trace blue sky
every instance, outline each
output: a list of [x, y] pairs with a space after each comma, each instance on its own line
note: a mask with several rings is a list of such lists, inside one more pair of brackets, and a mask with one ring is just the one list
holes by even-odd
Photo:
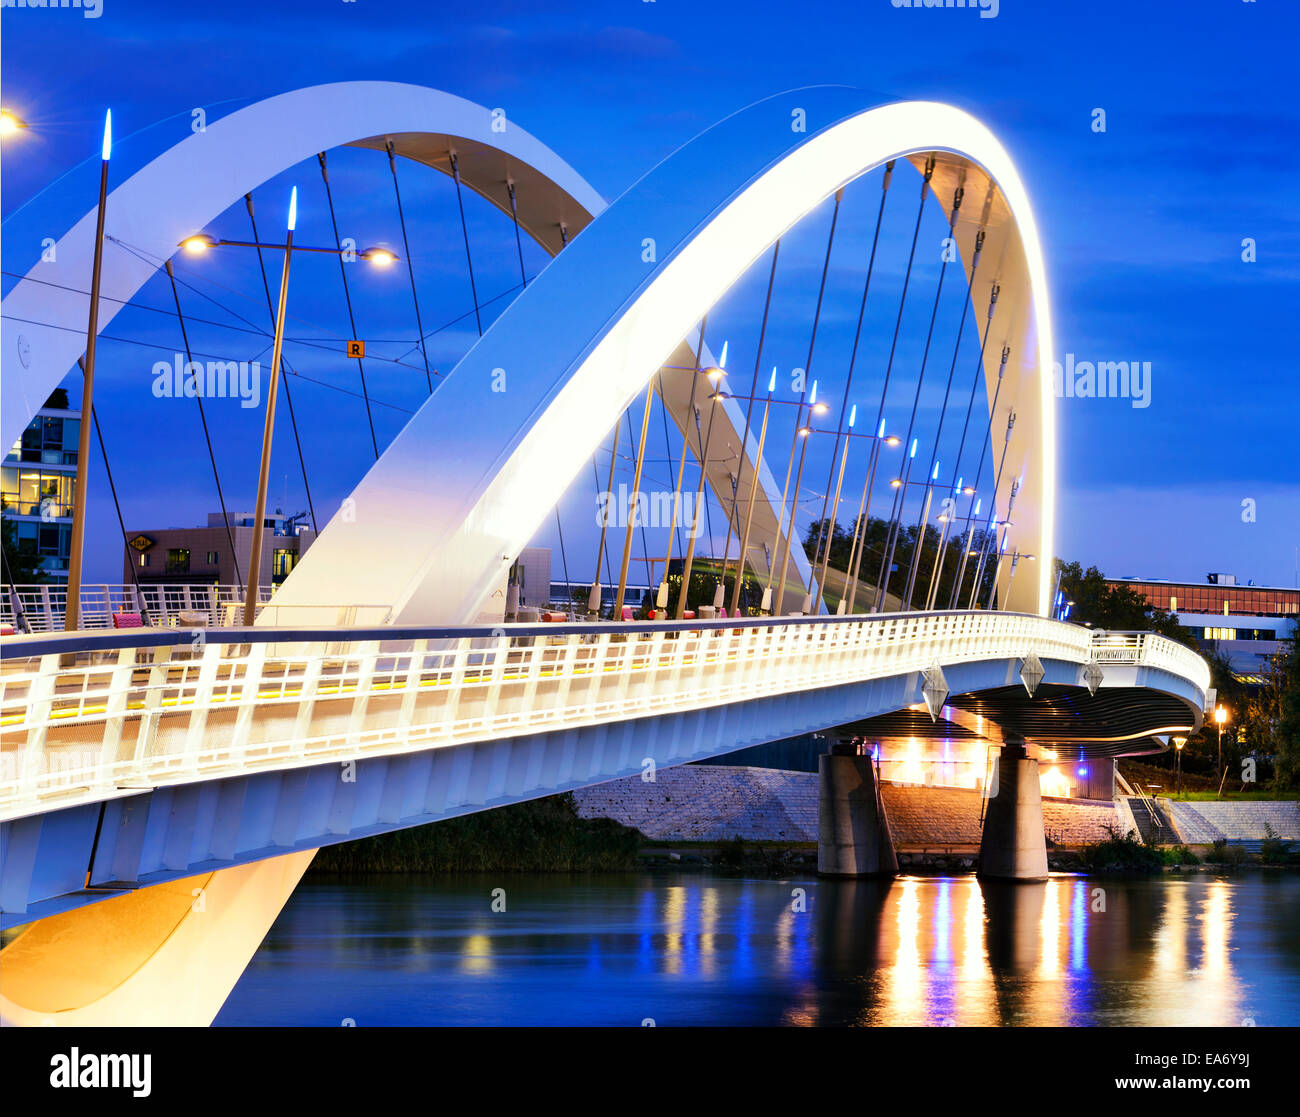
[[[0, 205], [6, 217], [97, 151], [106, 106], [123, 136], [204, 105], [210, 113], [299, 86], [357, 77], [425, 83], [497, 107], [556, 150], [609, 199], [720, 116], [783, 88], [822, 83], [852, 84], [890, 98], [938, 98], [984, 118], [1016, 158], [1036, 208], [1051, 277], [1059, 354], [1152, 362], [1151, 406], [1120, 400], [1062, 400], [1060, 553], [1116, 574], [1200, 580], [1211, 569], [1268, 584], [1293, 585], [1300, 534], [1300, 391], [1294, 334], [1300, 229], [1290, 185], [1300, 170], [1300, 111], [1295, 107], [1293, 63], [1300, 40], [1300, 9], [1271, 0], [1061, 5], [1002, 0], [996, 19], [968, 10], [897, 10], [886, 0], [817, 5], [623, 0], [573, 6], [488, 1], [446, 10], [400, 0], [293, 0], [273, 6], [236, 1], [179, 12], [173, 4], [106, 0], [98, 20], [74, 10], [3, 10], [0, 98], [32, 124], [28, 134], [5, 150]], [[104, 343], [101, 414], [137, 436], [110, 450], [131, 528], [200, 522], [215, 503], [198, 433], [153, 410], [140, 387], [151, 363], [176, 346], [174, 319], [132, 309], [109, 332], [156, 345]], [[294, 382], [315, 504], [322, 522], [366, 466], [370, 445], [349, 365], [335, 355], [299, 342], [287, 354], [298, 370], [334, 387]], [[401, 169], [427, 330], [471, 309], [450, 236], [454, 196], [441, 176], [410, 166]], [[424, 372], [409, 365], [414, 328], [403, 274], [352, 283], [362, 332], [395, 361], [374, 374], [381, 441], [423, 397]], [[793, 236], [772, 359], [786, 367], [801, 364], [829, 211], [818, 211]], [[383, 156], [346, 150], [330, 157], [337, 200], [365, 238], [401, 244]], [[231, 325], [233, 309], [265, 328], [256, 261], [229, 259], [204, 268], [178, 261], [188, 313]], [[879, 187], [866, 183], [846, 196], [845, 233], [833, 261], [835, 298], [820, 362], [833, 370], [857, 309], [850, 302]], [[290, 331], [298, 338], [340, 336], [337, 266], [324, 257], [296, 272]], [[517, 277], [510, 231], [485, 204], [469, 205], [480, 289], [506, 298]], [[258, 435], [256, 415], [228, 409], [214, 420], [227, 447], [222, 482], [250, 506]], [[257, 192], [259, 220], [275, 221], [290, 180], [304, 184], [303, 240], [331, 239], [314, 166], [301, 167]], [[122, 567], [107, 492], [96, 490], [89, 576], [117, 581]], [[752, 279], [720, 309], [716, 337], [752, 360]], [[60, 235], [94, 199], [82, 186], [89, 164], [36, 202]], [[306, 507], [291, 436], [278, 430], [273, 500]], [[196, 350], [254, 356], [262, 342], [197, 322], [190, 337]], [[430, 342], [430, 359], [447, 369], [475, 336], [463, 319]], [[26, 271], [35, 255], [6, 237], [5, 272]], [[248, 234], [242, 204], [224, 215], [214, 231], [230, 237]], [[136, 302], [166, 308], [171, 290], [155, 281]], [[590, 491], [566, 500], [566, 515], [584, 524]], [[809, 467], [815, 494], [824, 489], [828, 459]], [[886, 240], [909, 221], [900, 196]], [[1106, 132], [1092, 131], [1093, 109], [1106, 110]], [[1246, 237], [1257, 243], [1256, 263], [1240, 258]], [[1242, 522], [1242, 500], [1255, 501], [1256, 521]], [[592, 559], [569, 560], [589, 576]]]

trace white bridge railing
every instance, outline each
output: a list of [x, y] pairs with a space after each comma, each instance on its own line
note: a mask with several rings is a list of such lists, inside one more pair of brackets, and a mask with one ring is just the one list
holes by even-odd
[[[978, 611], [840, 618], [756, 618], [740, 620], [421, 629], [402, 627], [149, 630], [6, 637], [0, 667], [0, 820], [172, 783], [183, 783], [264, 769], [312, 765], [694, 709], [979, 660], [1037, 655], [1082, 664], [1094, 658], [1094, 634], [1078, 626], [1020, 614]], [[1196, 654], [1160, 636], [1099, 637], [1111, 663], [1160, 665], [1206, 688], [1209, 669]]]
[[[85, 629], [114, 628], [113, 613], [138, 613], [149, 627], [192, 627], [197, 624], [215, 626], [241, 623], [244, 598], [243, 588], [234, 585], [202, 584], [125, 583], [121, 584], [83, 584], [81, 592], [80, 628]], [[5, 586], [0, 594], [0, 624], [12, 626], [17, 632], [62, 632], [65, 622], [66, 584], [21, 584], [16, 586]], [[267, 586], [259, 589], [259, 607], [271, 601], [274, 588]]]

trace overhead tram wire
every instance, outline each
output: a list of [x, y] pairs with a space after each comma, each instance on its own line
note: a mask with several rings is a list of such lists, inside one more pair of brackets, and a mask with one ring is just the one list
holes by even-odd
[[[832, 216], [804, 371], [803, 386], [796, 415], [794, 439], [791, 454], [793, 459], [795, 446], [799, 444], [803, 404], [812, 370], [812, 365], [832, 250], [835, 238], [843, 192], [842, 187], [835, 192]], [[797, 514], [799, 502], [799, 493], [807, 441], [805, 435], [799, 456], [799, 466], [790, 503], [791, 508], [789, 525], [784, 542], [784, 558], [781, 564], [781, 578], [775, 600], [775, 613], [782, 614], [791, 551], [797, 538]]]
[[[243, 579], [227, 507], [225, 500], [205, 412], [202, 393], [197, 391], [195, 395], [224, 524], [241, 598], [244, 591]], [[164, 265], [176, 306], [176, 316], [179, 323], [187, 364], [194, 364], [185, 321], [181, 307], [173, 268], [169, 258]]]
[[396, 168], [394, 146], [390, 137], [386, 142], [386, 149], [394, 186], [404, 250], [412, 294], [417, 326], [418, 344], [423, 360], [428, 392], [432, 395], [432, 381], [420, 310], [417, 290], [413, 272], [413, 262], [410, 251], [402, 201]]
[[[821, 572], [818, 578], [818, 595], [824, 597], [826, 576], [833, 540], [837, 509], [831, 514], [831, 522], [827, 522], [827, 503], [843, 430], [845, 415], [848, 408], [867, 301], [872, 279], [886, 201], [894, 164], [892, 159], [886, 165], [881, 194], [853, 344], [837, 425], [836, 437], [831, 456], [825, 498], [822, 507], [818, 539], [814, 554], [813, 568], [816, 569], [825, 537], [825, 555], [821, 559]], [[881, 406], [883, 410], [883, 391]]]
[[[327, 167], [326, 153], [322, 151], [318, 155], [319, 164], [326, 195], [337, 252], [337, 256], [348, 315], [352, 339], [358, 337], [354, 312], [338, 228]], [[366, 410], [373, 450], [377, 461], [379, 455], [372, 411], [366, 383], [363, 359], [359, 355], [356, 359]]]
[[[291, 424], [303, 479], [307, 502], [314, 532], [319, 533], [309, 482], [290, 389], [287, 362], [281, 349], [280, 369], [271, 369], [271, 376], [282, 376]], [[271, 296], [261, 244], [256, 224], [252, 194], [245, 194], [246, 207], [248, 212], [268, 309], [274, 326], [276, 316], [276, 308]]]
[[[259, 328], [247, 318], [193, 284], [178, 276], [177, 283], [214, 306], [243, 322], [247, 328], [192, 315], [187, 315], [190, 322], [252, 335], [266, 339], [269, 345], [271, 336], [264, 328]], [[115, 236], [106, 233], [106, 240], [153, 267], [161, 268], [165, 261], [161, 258], [145, 252]], [[107, 295], [100, 295], [104, 302], [117, 302], [120, 306], [173, 317], [173, 311], [130, 300], [112, 298]], [[319, 339], [299, 336], [287, 336], [285, 340], [304, 347], [320, 349], [332, 353], [336, 351], [336, 345], [333, 339], [327, 344]], [[87, 296], [89, 291], [76, 287], [32, 278], [8, 271], [1, 274]], [[55, 329], [74, 332], [85, 332], [79, 328], [73, 329], [52, 323], [7, 316], [11, 321], [25, 321]], [[249, 296], [208, 279], [207, 284], [246, 300]], [[116, 337], [101, 332], [100, 336], [127, 344], [148, 345], [135, 339]], [[448, 328], [460, 320], [465, 314], [431, 331], [429, 336]], [[394, 358], [375, 357], [372, 358], [412, 369]], [[409, 410], [372, 398], [374, 403], [409, 412]], [[512, 293], [516, 288], [512, 288], [494, 297], [494, 301]], [[407, 339], [388, 339], [394, 344], [403, 342]], [[204, 356], [220, 356], [216, 354], [199, 353]], [[151, 346], [166, 351], [166, 346]], [[317, 325], [308, 321], [307, 325]]]

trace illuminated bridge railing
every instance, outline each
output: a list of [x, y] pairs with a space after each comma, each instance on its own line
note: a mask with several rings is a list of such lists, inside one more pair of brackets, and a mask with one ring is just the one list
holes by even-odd
[[1211, 679], [1209, 667], [1203, 659], [1185, 646], [1159, 634], [1144, 632], [1099, 632], [1094, 634], [1092, 649], [1094, 659], [1104, 668], [1106, 664], [1147, 666], [1167, 671], [1191, 680], [1203, 693], [1209, 688]]
[[[190, 627], [196, 624], [211, 626], [235, 623], [243, 619], [244, 590], [239, 586], [208, 583], [127, 583], [123, 584], [83, 584], [81, 594], [81, 629], [113, 629], [113, 613], [139, 613], [150, 627]], [[0, 593], [0, 624], [12, 626], [16, 631], [45, 632], [62, 631], [65, 622], [66, 584], [20, 584], [6, 587]], [[259, 589], [259, 610], [272, 601], [272, 586]]]
[[[1083, 664], [1092, 657], [1093, 635], [1085, 629], [1035, 616], [976, 611], [844, 618], [761, 618], [715, 621], [454, 628], [143, 630], [6, 638], [0, 681], [0, 818], [12, 818], [159, 785], [410, 751], [695, 709], [912, 672], [934, 665], [1023, 656], [1028, 653]], [[1174, 657], [1150, 638], [1125, 645], [1135, 662]], [[1188, 651], [1184, 675], [1204, 664]]]

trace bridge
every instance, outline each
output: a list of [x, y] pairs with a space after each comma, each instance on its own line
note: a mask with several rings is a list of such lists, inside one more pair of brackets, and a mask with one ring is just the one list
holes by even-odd
[[[297, 91], [235, 111], [148, 162], [110, 195], [108, 232], [134, 249], [105, 258], [103, 330], [183, 241], [275, 175], [343, 146], [377, 150], [436, 171], [485, 200], [554, 259], [529, 278], [520, 246], [521, 288], [377, 457], [293, 571], [260, 605], [254, 626], [236, 626], [217, 591], [199, 609], [143, 608], [154, 624], [128, 629], [92, 627], [116, 608], [82, 610], [78, 629], [58, 632], [56, 599], [9, 588], [11, 618], [44, 617], [0, 643], [0, 917], [8, 933], [0, 960], [0, 1018], [11, 1024], [209, 1023], [320, 846], [509, 804], [814, 731], [835, 742], [823, 761], [820, 869], [830, 876], [888, 872], [895, 867], [869, 749], [874, 720], [909, 712], [978, 734], [1001, 752], [988, 792], [981, 873], [1030, 880], [1047, 873], [1036, 757], [1045, 749], [1079, 759], [1149, 752], [1200, 724], [1210, 677], [1200, 657], [1154, 633], [1097, 633], [1061, 619], [1053, 582], [1055, 434], [1050, 310], [1040, 243], [1021, 178], [998, 140], [969, 114], [934, 102], [871, 106], [857, 91], [825, 87], [782, 94], [737, 113], [684, 146], [609, 206], [557, 156], [515, 125], [499, 130], [490, 110], [436, 91], [388, 83], [348, 83]], [[771, 461], [760, 333], [749, 392], [724, 390], [726, 356], [707, 345], [704, 321], [753, 272], [766, 281], [765, 334], [780, 248], [812, 214], [834, 206], [804, 372], [812, 365], [841, 201], [851, 187], [883, 168], [880, 208], [905, 167], [920, 186], [912, 254], [927, 206], [939, 205], [964, 293], [938, 431], [917, 421], [941, 296], [937, 292], [922, 359], [894, 362], [908, 287], [905, 278], [872, 436], [855, 435], [844, 376], [831, 463], [840, 476], [809, 500], [801, 487], [817, 384], [800, 386], [788, 460]], [[689, 601], [701, 511], [663, 571], [656, 617], [603, 617], [567, 606], [559, 621], [519, 623], [511, 568], [600, 450], [626, 422], [639, 482], [654, 401], [682, 443], [674, 498], [693, 455], [701, 495], [726, 521], [713, 606]], [[60, 239], [55, 264], [36, 266], [3, 297], [5, 351], [21, 339], [22, 371], [6, 377], [1, 433], [10, 446], [82, 354], [95, 212]], [[944, 422], [970, 307], [978, 320], [966, 425], [979, 431], [972, 485], [938, 483]], [[834, 530], [851, 439], [872, 443], [848, 561], [832, 565]], [[897, 477], [881, 464], [890, 376], [914, 392]], [[881, 541], [867, 539], [876, 488], [891, 508]], [[602, 528], [592, 591], [615, 581]], [[822, 534], [808, 553], [800, 538], [820, 497]], [[627, 522], [618, 586], [625, 584], [635, 523]]]

